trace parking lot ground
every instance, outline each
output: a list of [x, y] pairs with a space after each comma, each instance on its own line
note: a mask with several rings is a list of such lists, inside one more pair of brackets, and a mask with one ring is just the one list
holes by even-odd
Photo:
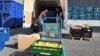
[[[89, 40], [91, 41], [79, 40], [73, 40], [67, 38], [70, 36], [65, 36], [63, 39], [65, 49], [66, 53], [66, 56], [100, 56], [100, 28], [94, 28], [93, 33], [93, 37]], [[10, 40], [5, 44], [7, 44], [5, 48], [1, 51], [0, 52], [0, 56], [30, 56], [28, 52], [26, 51], [18, 50], [17, 47], [17, 38], [18, 34], [21, 34], [19, 33], [24, 34], [30, 34], [33, 32], [29, 29], [25, 29], [27, 30], [20, 28], [15, 28], [17, 29], [12, 29], [11, 32]]]

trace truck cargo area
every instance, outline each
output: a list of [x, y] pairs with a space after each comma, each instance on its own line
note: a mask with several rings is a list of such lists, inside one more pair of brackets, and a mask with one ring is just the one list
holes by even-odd
[[[38, 18], [39, 14], [44, 10], [46, 9], [49, 10], [49, 14], [52, 14], [50, 13], [54, 14], [55, 13], [55, 9], [58, 3], [58, 0], [36, 0], [35, 2], [35, 6], [34, 10], [35, 18]], [[54, 16], [53, 14], [52, 16]]]

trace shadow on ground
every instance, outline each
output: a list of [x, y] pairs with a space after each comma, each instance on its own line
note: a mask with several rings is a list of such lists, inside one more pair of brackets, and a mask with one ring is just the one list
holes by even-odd
[[[16, 51], [13, 53], [8, 56], [37, 56], [29, 53], [29, 49], [24, 50], [26, 51]], [[49, 56], [47, 55], [37, 55], [40, 56]]]
[[[72, 40], [72, 36], [71, 36], [68, 34], [62, 34], [62, 36], [65, 40], [66, 39]], [[80, 40], [80, 37], [76, 37], [78, 38], [74, 38], [74, 40]], [[87, 41], [88, 41], [90, 40], [84, 39], [82, 40]]]
[[100, 27], [92, 27], [94, 33], [100, 33]]
[[24, 34], [28, 35], [33, 33], [31, 29], [29, 28], [17, 28], [15, 29], [11, 29], [10, 33], [12, 34], [10, 34], [11, 36], [19, 34]]
[[15, 49], [18, 49], [18, 43], [14, 43], [16, 44], [11, 44], [5, 46], [7, 47]]
[[30, 50], [26, 49], [28, 50], [20, 51], [16, 51], [13, 53], [8, 56], [31, 56], [31, 53], [30, 55], [28, 51]]

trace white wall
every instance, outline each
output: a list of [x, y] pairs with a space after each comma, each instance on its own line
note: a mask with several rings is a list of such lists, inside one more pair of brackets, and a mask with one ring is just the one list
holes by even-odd
[[23, 28], [27, 28], [31, 27], [32, 21], [32, 12], [34, 11], [34, 7], [35, 3], [36, 0], [24, 0], [24, 14], [25, 18], [23, 18], [23, 21], [25, 21], [23, 24]]
[[70, 25], [77, 25], [88, 24], [90, 26], [96, 26], [96, 27], [100, 26], [100, 20], [67, 20], [67, 24]]

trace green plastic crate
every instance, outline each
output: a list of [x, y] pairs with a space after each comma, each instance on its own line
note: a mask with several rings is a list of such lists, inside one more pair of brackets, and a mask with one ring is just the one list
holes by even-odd
[[56, 48], [52, 47], [40, 46], [35, 46], [35, 43], [37, 43], [41, 41], [46, 42], [56, 43], [61, 45], [61, 43], [59, 42], [53, 41], [49, 41], [37, 40], [38, 41], [34, 41], [36, 42], [32, 44], [29, 49], [30, 49], [30, 53], [33, 54], [43, 54], [53, 56], [62, 56], [62, 48]]

